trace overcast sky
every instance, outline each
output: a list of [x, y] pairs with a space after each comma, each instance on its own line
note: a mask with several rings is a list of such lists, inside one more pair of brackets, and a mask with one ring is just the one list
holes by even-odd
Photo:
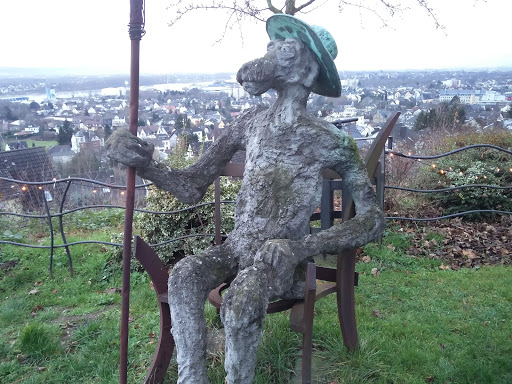
[[[308, 23], [321, 25], [331, 32], [337, 42], [339, 54], [335, 62], [339, 70], [423, 69], [512, 67], [512, 45], [510, 41], [511, 10], [509, 0], [429, 0], [445, 29], [443, 33], [425, 13], [416, 6], [392, 18], [387, 17], [389, 26], [385, 27], [372, 13], [346, 8], [340, 13], [337, 8], [338, 1], [330, 0], [314, 11], [300, 17]], [[130, 61], [130, 42], [127, 30], [129, 19], [129, 0], [0, 0], [0, 7], [0, 67], [75, 67], [84, 72], [99, 72], [106, 70], [128, 73]], [[167, 24], [171, 17], [165, 0], [146, 0], [146, 33], [141, 42], [141, 61], [140, 68], [142, 73], [215, 72], [234, 72], [245, 62], [264, 54], [268, 39], [263, 23], [245, 22], [242, 42], [238, 31], [233, 31], [220, 43], [215, 43], [222, 33], [225, 14], [219, 11], [198, 12], [190, 15], [171, 28]]]

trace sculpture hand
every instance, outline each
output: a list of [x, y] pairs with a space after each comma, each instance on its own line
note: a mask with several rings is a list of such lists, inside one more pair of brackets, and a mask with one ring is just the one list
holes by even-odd
[[139, 168], [148, 166], [151, 162], [154, 150], [154, 145], [144, 141], [132, 134], [126, 129], [117, 129], [112, 134], [105, 144], [108, 157], [127, 166]]
[[295, 269], [300, 262], [300, 252], [294, 251], [295, 243], [287, 239], [273, 239], [265, 242], [256, 254], [254, 262], [254, 267], [261, 270], [267, 270], [268, 276], [273, 276], [270, 288], [274, 296], [278, 297], [284, 294], [293, 284], [293, 278]]
[[279, 270], [287, 267], [287, 265], [292, 265], [296, 266], [298, 262], [296, 259], [291, 247], [291, 240], [285, 239], [274, 239], [266, 241], [256, 254], [254, 262], [255, 264], [262, 263], [273, 268], [275, 270]]

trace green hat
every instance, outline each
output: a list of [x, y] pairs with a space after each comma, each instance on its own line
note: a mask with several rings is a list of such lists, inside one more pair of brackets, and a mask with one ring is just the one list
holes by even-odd
[[334, 60], [338, 53], [336, 44], [331, 34], [321, 26], [311, 26], [293, 16], [285, 14], [276, 14], [268, 18], [266, 25], [267, 32], [271, 40], [291, 38], [298, 39], [307, 45], [316, 57], [319, 65], [319, 74], [315, 84], [313, 86], [312, 91], [320, 95], [331, 97], [339, 97], [341, 94], [341, 85], [338, 72], [335, 65]]

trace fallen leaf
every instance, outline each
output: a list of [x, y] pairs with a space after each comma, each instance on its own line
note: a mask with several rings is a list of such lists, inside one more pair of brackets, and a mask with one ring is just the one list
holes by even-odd
[[443, 264], [442, 263], [439, 267], [439, 269], [444, 270], [450, 270], [451, 268], [450, 266], [446, 266]]
[[371, 257], [369, 256], [363, 256], [361, 260], [365, 263], [369, 263], [371, 261]]
[[29, 291], [28, 294], [33, 295], [37, 294], [38, 293], [40, 292], [36, 289], [33, 289]]
[[478, 258], [478, 257], [475, 251], [471, 249], [464, 249], [462, 252], [463, 256], [470, 260]]
[[386, 248], [390, 250], [395, 250], [395, 246], [394, 246], [391, 244], [389, 244]]
[[372, 268], [371, 273], [374, 276], [379, 276], [380, 274], [380, 270], [379, 272], [378, 268]]
[[134, 321], [134, 317], [133, 316], [129, 316], [128, 320], [129, 322], [133, 322]]
[[52, 292], [55, 294], [59, 293], [58, 292], [57, 288], [56, 290], [55, 288]]
[[155, 336], [154, 332], [150, 332], [149, 335], [150, 338], [154, 338]]
[[105, 289], [105, 293], [109, 294], [118, 293], [116, 292], [121, 292], [121, 288], [113, 287], [114, 288], [110, 288], [106, 290]]
[[372, 312], [374, 316], [376, 316], [378, 318], [382, 318], [382, 316], [379, 310], [373, 310]]
[[135, 324], [134, 327], [134, 329], [138, 329], [139, 328], [139, 324]]
[[27, 358], [23, 355], [22, 354], [18, 354], [17, 356], [17, 360], [22, 364], [26, 362]]
[[433, 376], [429, 376], [425, 378], [425, 382], [428, 383], [430, 383], [434, 381], [434, 377]]
[[45, 371], [46, 369], [46, 367], [38, 367], [38, 371], [41, 372]]

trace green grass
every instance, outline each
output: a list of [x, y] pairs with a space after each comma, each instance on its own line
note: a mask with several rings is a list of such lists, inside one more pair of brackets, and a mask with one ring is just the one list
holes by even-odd
[[42, 141], [30, 139], [28, 139], [24, 141], [26, 141], [29, 148], [33, 146], [31, 145], [35, 144], [36, 147], [44, 147], [47, 149], [56, 145], [58, 145], [58, 142], [54, 140], [50, 141]]
[[[331, 295], [317, 303], [314, 327], [314, 383], [329, 383], [512, 383], [512, 285], [510, 281], [510, 267], [482, 267], [478, 269], [453, 271], [439, 270], [440, 260], [412, 257], [406, 253], [411, 244], [409, 235], [392, 229], [386, 233], [382, 247], [370, 245], [363, 250], [369, 259], [356, 265], [361, 277], [356, 292], [356, 308], [360, 345], [354, 354], [345, 352], [337, 320], [335, 295]], [[18, 264], [9, 270], [0, 270], [0, 383], [118, 383], [120, 294], [108, 289], [121, 286], [121, 271], [118, 263], [106, 263], [111, 254], [107, 248], [99, 245], [80, 245], [71, 247], [75, 276], [69, 277], [66, 254], [61, 250], [55, 252], [54, 279], [48, 277], [49, 251], [1, 245], [0, 261], [17, 260]], [[156, 298], [145, 273], [133, 272], [131, 280], [128, 383], [140, 383], [145, 376], [158, 340], [159, 324]], [[290, 383], [300, 355], [301, 337], [289, 331], [288, 313], [268, 315], [259, 349], [255, 383]], [[209, 354], [208, 366], [211, 384], [224, 383], [223, 352]], [[68, 236], [70, 241], [86, 238], [109, 239], [112, 229], [95, 232], [82, 228]], [[213, 306], [206, 305], [207, 326], [214, 329], [222, 328]], [[173, 360], [165, 380], [167, 384], [176, 382], [176, 365]], [[381, 273], [376, 276], [371, 273], [374, 267]]]
[[[32, 148], [33, 144], [37, 147], [44, 147], [47, 149], [56, 145], [58, 145], [58, 142], [54, 140], [50, 141], [44, 141], [29, 139], [23, 139], [23, 141], [26, 141], [29, 148]], [[6, 143], [2, 142], [2, 150], [5, 150], [5, 144]], [[13, 142], [13, 139], [9, 141]]]

